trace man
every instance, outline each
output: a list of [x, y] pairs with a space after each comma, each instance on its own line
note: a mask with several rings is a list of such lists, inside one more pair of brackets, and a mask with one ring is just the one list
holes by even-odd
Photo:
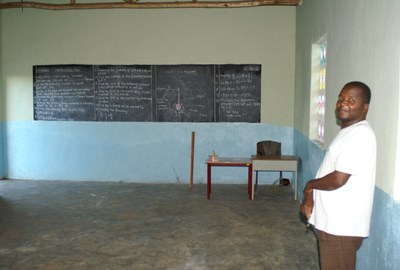
[[310, 223], [314, 225], [318, 232], [321, 270], [332, 269], [355, 269], [356, 261], [356, 253], [364, 238], [369, 236], [369, 232], [375, 185], [376, 161], [376, 141], [374, 132], [366, 120], [371, 94], [369, 87], [362, 82], [350, 82], [344, 86], [339, 95], [336, 107], [337, 118], [342, 122], [341, 129], [330, 145], [315, 179], [308, 182], [303, 192], [305, 197], [301, 206], [302, 213], [308, 218]]

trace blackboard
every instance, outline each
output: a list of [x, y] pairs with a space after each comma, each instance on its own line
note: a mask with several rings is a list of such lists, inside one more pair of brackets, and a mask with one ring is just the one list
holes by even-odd
[[43, 121], [129, 121], [152, 122], [260, 122], [261, 92], [261, 65], [254, 64], [238, 65], [230, 64], [226, 65], [50, 65], [33, 67], [33, 73], [34, 87], [33, 91], [34, 103], [34, 120]]

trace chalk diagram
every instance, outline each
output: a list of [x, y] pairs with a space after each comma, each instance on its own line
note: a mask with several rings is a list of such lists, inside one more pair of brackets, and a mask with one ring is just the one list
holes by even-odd
[[162, 98], [163, 103], [167, 105], [166, 111], [164, 111], [164, 115], [167, 120], [175, 122], [181, 122], [190, 121], [190, 116], [189, 107], [191, 103], [194, 99], [194, 97], [189, 89], [183, 88], [171, 89], [169, 86], [165, 91], [165, 92]]

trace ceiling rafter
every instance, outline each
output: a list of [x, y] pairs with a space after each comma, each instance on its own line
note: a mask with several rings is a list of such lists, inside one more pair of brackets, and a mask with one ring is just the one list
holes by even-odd
[[260, 0], [238, 1], [217, 1], [199, 2], [196, 0], [185, 2], [138, 2], [138, 0], [125, 0], [121, 3], [115, 2], [82, 4], [76, 3], [76, 0], [71, 0], [70, 4], [51, 4], [35, 2], [12, 2], [0, 4], [0, 9], [23, 8], [31, 8], [53, 10], [91, 9], [104, 9], [127, 8], [236, 8], [243, 7], [270, 6], [296, 6], [301, 5], [301, 0]]

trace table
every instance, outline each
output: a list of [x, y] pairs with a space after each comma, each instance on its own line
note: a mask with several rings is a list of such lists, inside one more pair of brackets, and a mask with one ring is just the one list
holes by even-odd
[[206, 160], [207, 166], [207, 198], [210, 199], [211, 189], [211, 167], [214, 166], [227, 166], [244, 167], [248, 167], [248, 188], [249, 200], [252, 200], [252, 178], [253, 180], [252, 172], [253, 174], [252, 165], [252, 160], [249, 158], [220, 158], [220, 160], [218, 161], [214, 161]]
[[[295, 156], [287, 155], [274, 156], [264, 155], [252, 155], [253, 172], [252, 174], [254, 178], [254, 171], [295, 171], [295, 192], [294, 199], [297, 200], [297, 159]], [[253, 178], [252, 185], [251, 197], [254, 201], [254, 180]]]

